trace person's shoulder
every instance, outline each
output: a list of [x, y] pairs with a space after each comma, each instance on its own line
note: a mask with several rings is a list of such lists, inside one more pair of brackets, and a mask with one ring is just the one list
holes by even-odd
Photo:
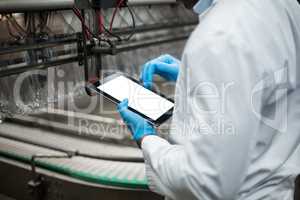
[[234, 4], [230, 6], [227, 0], [219, 1], [219, 2], [213, 6], [199, 17], [199, 23], [191, 35], [188, 41], [187, 45], [187, 49], [200, 48], [211, 44], [216, 42], [216, 40], [226, 40], [231, 37], [235, 34], [239, 34], [237, 32], [232, 30], [235, 25], [241, 19], [239, 11], [240, 4]]
[[193, 52], [193, 49], [210, 48], [226, 46], [230, 45], [239, 48], [246, 49], [249, 42], [261, 43], [264, 38], [269, 34], [274, 34], [272, 31], [274, 27], [269, 19], [275, 11], [271, 13], [263, 9], [269, 5], [261, 0], [220, 0], [211, 8], [207, 12], [200, 16], [200, 22], [193, 32], [187, 44], [186, 49]]

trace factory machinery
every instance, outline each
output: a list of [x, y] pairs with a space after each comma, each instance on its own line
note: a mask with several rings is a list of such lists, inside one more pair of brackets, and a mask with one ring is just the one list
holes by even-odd
[[[115, 106], [100, 96], [92, 94], [83, 86], [101, 78], [106, 71], [125, 71], [133, 76], [138, 74], [142, 63], [149, 59], [162, 53], [170, 53], [180, 55], [185, 41], [198, 22], [198, 18], [173, 0], [0, 0], [0, 7], [0, 194], [16, 199], [131, 199], [162, 199], [164, 198], [150, 192], [147, 183], [142, 152], [130, 138], [130, 134], [115, 112], [103, 112], [115, 110]], [[16, 86], [21, 79], [23, 82], [20, 94], [23, 101], [23, 108], [15, 98]], [[76, 82], [84, 82], [75, 92], [65, 88], [70, 79], [74, 87]], [[169, 123], [165, 123], [159, 130], [163, 137], [167, 137]], [[161, 89], [172, 96], [173, 85]], [[37, 98], [39, 103], [34, 102]]]

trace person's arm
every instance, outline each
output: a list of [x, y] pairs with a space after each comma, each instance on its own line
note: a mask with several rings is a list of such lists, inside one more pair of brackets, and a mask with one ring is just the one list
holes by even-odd
[[[252, 88], [261, 76], [260, 72], [265, 60], [257, 57], [247, 48], [247, 44], [237, 40], [232, 40], [231, 35], [221, 35], [199, 44], [189, 45], [182, 61], [182, 71], [184, 79], [179, 82], [185, 84], [184, 91], [179, 91], [181, 102], [176, 102], [178, 109], [186, 106], [184, 116], [185, 122], [181, 122], [185, 127], [176, 127], [180, 130], [173, 130], [172, 134], [178, 134], [188, 137], [189, 142], [183, 145], [172, 145], [165, 140], [156, 136], [146, 136], [142, 142], [142, 147], [146, 162], [146, 171], [149, 184], [152, 190], [173, 199], [234, 199], [237, 194], [245, 176], [251, 157], [251, 152], [255, 144], [255, 134], [260, 122], [251, 108], [261, 109], [261, 99], [252, 102]], [[219, 93], [215, 95], [216, 87]], [[218, 95], [219, 99], [215, 99]]]

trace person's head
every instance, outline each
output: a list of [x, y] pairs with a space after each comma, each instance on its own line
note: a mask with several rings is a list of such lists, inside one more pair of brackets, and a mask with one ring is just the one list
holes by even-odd
[[180, 1], [184, 4], [186, 8], [190, 9], [194, 7], [193, 6], [200, 0], [178, 0]]

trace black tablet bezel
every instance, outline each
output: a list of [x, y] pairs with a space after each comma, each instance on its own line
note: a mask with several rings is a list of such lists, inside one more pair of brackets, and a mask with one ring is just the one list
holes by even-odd
[[[102, 84], [103, 84], [120, 76], [123, 76], [137, 83], [143, 87], [144, 87], [140, 82], [133, 78], [127, 75], [120, 73], [115, 73], [106, 77], [100, 82], [100, 80], [94, 83], [91, 84], [86, 88], [93, 91], [104, 96], [106, 98], [112, 102], [116, 104], [118, 104], [121, 102], [108, 94], [96, 88]], [[166, 112], [159, 118], [156, 120], [154, 120], [135, 110], [130, 107], [128, 109], [136, 113], [144, 118], [152, 124], [158, 127], [159, 126], [166, 121], [171, 117], [173, 113], [174, 107], [173, 107]], [[152, 91], [153, 93], [157, 94], [162, 97], [174, 103], [174, 102], [172, 99], [168, 98], [162, 94], [161, 93]]]

